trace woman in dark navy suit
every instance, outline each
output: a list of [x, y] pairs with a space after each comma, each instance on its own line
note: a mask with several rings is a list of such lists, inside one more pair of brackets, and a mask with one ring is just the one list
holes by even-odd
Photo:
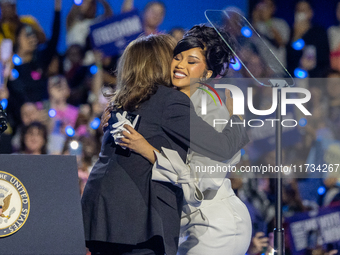
[[[168, 183], [152, 181], [151, 176], [152, 164], [143, 156], [133, 152], [128, 156], [121, 155], [108, 129], [104, 134], [100, 156], [91, 173], [82, 198], [83, 213], [87, 245], [93, 254], [160, 254], [175, 255], [177, 250], [183, 194], [181, 189]], [[243, 125], [226, 126], [220, 134], [212, 127], [197, 116], [188, 96], [172, 88], [170, 82], [170, 67], [173, 51], [175, 45], [169, 35], [152, 35], [136, 39], [125, 49], [118, 66], [118, 90], [113, 100], [115, 112], [121, 113], [127, 111], [132, 114], [141, 116], [138, 130], [151, 145], [159, 150], [163, 147], [170, 148], [177, 151], [184, 161], [189, 147], [194, 150], [210, 158], [221, 161], [230, 158], [249, 141]], [[231, 116], [232, 122], [241, 122], [238, 116]]]

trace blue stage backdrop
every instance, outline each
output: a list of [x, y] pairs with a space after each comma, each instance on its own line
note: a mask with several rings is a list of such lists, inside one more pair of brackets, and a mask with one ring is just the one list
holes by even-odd
[[[247, 0], [215, 0], [211, 1], [205, 0], [198, 0], [194, 1], [190, 0], [163, 0], [167, 10], [165, 19], [161, 27], [160, 27], [162, 31], [168, 31], [175, 26], [180, 26], [186, 29], [190, 28], [195, 24], [207, 22], [203, 12], [207, 9], [223, 9], [229, 6], [234, 6], [240, 8], [245, 13], [247, 13]], [[17, 8], [19, 15], [30, 14], [37, 18], [44, 30], [48, 38], [50, 37], [53, 18], [54, 0], [17, 0]], [[66, 17], [73, 3], [73, 0], [63, 0], [62, 19], [62, 27], [60, 41], [58, 48], [60, 52], [64, 52], [66, 48], [65, 44], [66, 30]], [[120, 13], [120, 11], [123, 0], [107, 0], [116, 14]], [[149, 0], [139, 0], [135, 2], [135, 7], [142, 11]], [[102, 7], [98, 8], [98, 13], [102, 13]]]

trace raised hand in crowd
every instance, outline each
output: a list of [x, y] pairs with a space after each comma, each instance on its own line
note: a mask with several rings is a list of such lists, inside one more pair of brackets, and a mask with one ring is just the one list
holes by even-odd
[[265, 236], [265, 233], [261, 232], [257, 232], [253, 238], [252, 237], [251, 243], [248, 250], [247, 254], [252, 255], [258, 254], [259, 253], [263, 253], [264, 250], [268, 250], [267, 249], [269, 245], [269, 238]]
[[102, 4], [104, 8], [104, 12], [103, 17], [106, 18], [113, 16], [113, 11], [111, 7], [107, 1], [108, 0], [97, 0], [98, 2]]
[[0, 100], [3, 99], [8, 99], [9, 95], [9, 93], [7, 87], [3, 86], [0, 88]]
[[55, 11], [61, 11], [62, 7], [62, 0], [55, 0], [55, 2], [54, 0], [55, 5], [54, 9], [55, 7]]
[[334, 255], [338, 254], [338, 250], [332, 250], [328, 252], [323, 255]]

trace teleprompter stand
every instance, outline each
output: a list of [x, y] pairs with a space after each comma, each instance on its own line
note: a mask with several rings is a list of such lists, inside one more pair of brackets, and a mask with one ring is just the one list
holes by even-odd
[[[275, 194], [276, 198], [275, 203], [275, 215], [276, 227], [273, 232], [274, 236], [274, 253], [278, 255], [285, 255], [284, 242], [284, 229], [282, 226], [282, 175], [281, 171], [278, 171], [276, 181], [276, 187]], [[277, 102], [276, 119], [280, 120], [276, 124], [276, 129], [275, 133], [276, 141], [276, 166], [280, 167], [282, 164], [282, 128], [281, 124], [282, 120], [281, 107], [281, 88], [287, 86], [285, 80], [270, 80], [270, 81], [274, 87], [278, 87], [277, 96]]]
[[[281, 124], [282, 120], [281, 109], [281, 88], [294, 86], [295, 81], [286, 69], [252, 26], [245, 17], [233, 10], [206, 10], [205, 15], [210, 24], [212, 25], [233, 54], [235, 58], [235, 63], [239, 62], [257, 84], [261, 86], [277, 88], [277, 108], [276, 117], [279, 121], [276, 122], [276, 129], [275, 133], [276, 141], [276, 165], [280, 167], [282, 164], [282, 128]], [[276, 227], [274, 230], [274, 255], [284, 255], [284, 231], [282, 227], [282, 177], [280, 171], [276, 177], [276, 200], [275, 205], [276, 211], [275, 215], [276, 223]], [[252, 72], [251, 63], [248, 61], [251, 56], [259, 53], [265, 57], [263, 64], [263, 69], [267, 71], [266, 78]]]

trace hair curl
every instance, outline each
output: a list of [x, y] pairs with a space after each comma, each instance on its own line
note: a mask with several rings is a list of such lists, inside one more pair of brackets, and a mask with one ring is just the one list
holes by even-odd
[[232, 52], [224, 41], [221, 36], [227, 41], [230, 46], [232, 43], [229, 35], [226, 31], [220, 30], [221, 37], [215, 29], [202, 24], [203, 25], [196, 25], [186, 32], [182, 40], [180, 40], [174, 50], [174, 56], [184, 51], [194, 48], [200, 48], [204, 50], [206, 59], [207, 69], [213, 71], [211, 78], [215, 78], [217, 76], [224, 76], [227, 74], [230, 63], [234, 57]]

